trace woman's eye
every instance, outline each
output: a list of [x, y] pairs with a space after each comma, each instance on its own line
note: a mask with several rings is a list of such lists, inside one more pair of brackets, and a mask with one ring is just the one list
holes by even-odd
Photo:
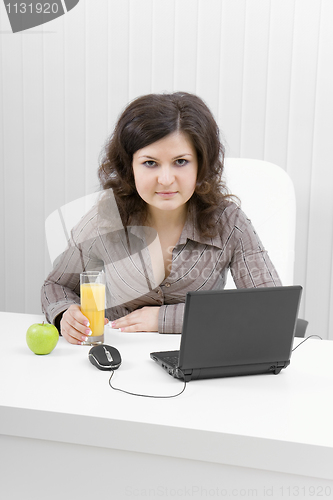
[[185, 166], [188, 162], [188, 160], [184, 159], [177, 159], [176, 162], [177, 165], [180, 166]]
[[156, 166], [156, 162], [152, 160], [147, 160], [149, 161], [146, 161], [145, 160], [144, 165], [150, 168]]

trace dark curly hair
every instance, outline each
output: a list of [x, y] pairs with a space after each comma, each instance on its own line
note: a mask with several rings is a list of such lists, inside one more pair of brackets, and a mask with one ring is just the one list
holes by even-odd
[[112, 188], [124, 226], [130, 225], [132, 217], [138, 217], [143, 225], [147, 216], [147, 205], [138, 194], [135, 185], [132, 163], [134, 153], [174, 132], [180, 131], [190, 139], [197, 153], [198, 171], [195, 191], [187, 204], [194, 210], [199, 233], [203, 236], [214, 236], [216, 232], [214, 215], [220, 210], [230, 196], [225, 185], [221, 179], [224, 161], [224, 148], [220, 140], [219, 128], [211, 112], [205, 103], [195, 95], [183, 92], [177, 92], [169, 94], [150, 94], [137, 98], [128, 105], [121, 115], [111, 137], [107, 140], [101, 160], [98, 175], [103, 190]]

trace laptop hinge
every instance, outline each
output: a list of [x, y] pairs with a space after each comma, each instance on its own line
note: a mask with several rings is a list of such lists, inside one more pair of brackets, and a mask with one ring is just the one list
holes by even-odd
[[[187, 382], [191, 381], [190, 380], [198, 378], [199, 372], [200, 374], [200, 369], [188, 369], [184, 370], [180, 369], [178, 371], [178, 376], [183, 379]], [[184, 374], [184, 377], [181, 375]]]

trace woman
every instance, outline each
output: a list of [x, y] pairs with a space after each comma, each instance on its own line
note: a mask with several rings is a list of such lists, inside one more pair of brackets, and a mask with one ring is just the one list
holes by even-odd
[[107, 145], [99, 171], [99, 179], [106, 195], [82, 220], [73, 230], [69, 247], [45, 282], [42, 291], [42, 306], [48, 320], [56, 324], [69, 343], [80, 344], [91, 333], [79, 306], [79, 274], [85, 269], [104, 269], [109, 290], [109, 299], [105, 317], [112, 321], [112, 326], [126, 332], [143, 331], [157, 331], [161, 333], [181, 333], [185, 298], [188, 290], [224, 289], [228, 268], [238, 288], [281, 285], [279, 278], [252, 225], [240, 208], [233, 201], [221, 179], [223, 169], [224, 149], [220, 141], [218, 127], [210, 111], [202, 100], [194, 95], [180, 92], [169, 94], [153, 94], [137, 98], [123, 112]]

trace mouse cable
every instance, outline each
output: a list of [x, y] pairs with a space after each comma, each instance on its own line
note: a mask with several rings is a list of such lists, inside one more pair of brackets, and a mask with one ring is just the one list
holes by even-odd
[[295, 347], [292, 349], [292, 353], [295, 350], [301, 345], [305, 342], [310, 338], [312, 337], [316, 337], [320, 339], [321, 340], [323, 340], [322, 337], [321, 337], [317, 335], [311, 335], [306, 338]]
[[112, 389], [131, 395], [135, 396], [151, 398], [163, 399], [172, 398], [176, 397], [182, 394], [185, 390], [187, 383], [185, 379], [185, 377], [183, 373], [180, 369], [178, 369], [184, 378], [183, 381], [184, 381], [184, 385], [182, 390], [178, 393], [173, 395], [167, 396], [158, 396], [150, 395], [135, 393], [119, 388], [116, 387], [112, 385], [111, 380], [114, 374], [114, 370], [112, 370], [109, 380], [109, 384]]

